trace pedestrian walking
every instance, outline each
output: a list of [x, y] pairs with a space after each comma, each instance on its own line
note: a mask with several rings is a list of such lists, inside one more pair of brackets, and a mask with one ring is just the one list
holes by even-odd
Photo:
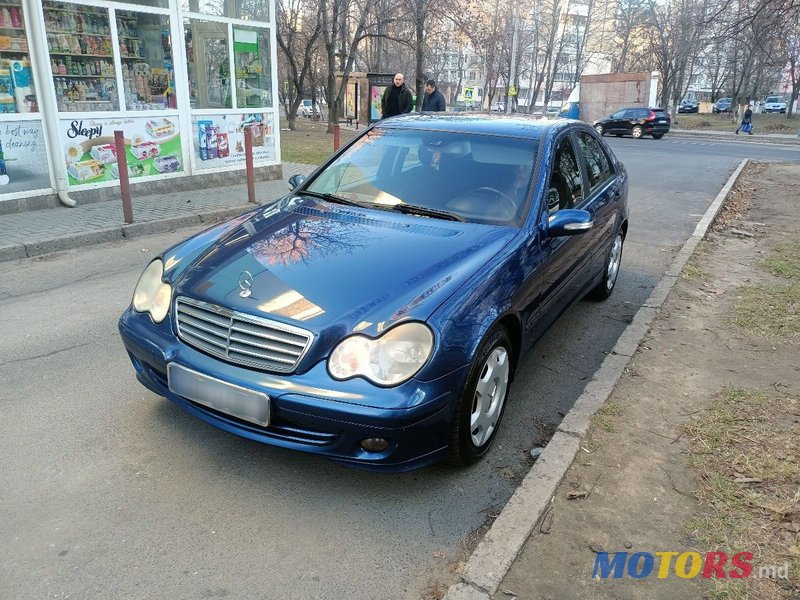
[[405, 86], [403, 73], [398, 73], [394, 76], [393, 85], [385, 89], [381, 99], [381, 109], [382, 117], [386, 118], [397, 115], [411, 112], [413, 108], [413, 96], [410, 90]]
[[738, 135], [740, 130], [752, 136], [752, 112], [750, 104], [746, 104], [745, 111], [740, 124], [737, 128], [735, 133]]
[[422, 112], [442, 112], [446, 110], [446, 104], [444, 96], [437, 88], [435, 80], [429, 79], [426, 83], [422, 107]]

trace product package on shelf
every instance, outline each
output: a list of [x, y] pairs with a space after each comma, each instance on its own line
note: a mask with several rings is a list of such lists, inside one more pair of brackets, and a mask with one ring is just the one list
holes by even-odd
[[130, 151], [133, 156], [139, 160], [143, 160], [149, 158], [154, 158], [160, 155], [160, 145], [153, 142], [147, 141], [140, 143], [131, 145]]
[[13, 81], [11, 72], [11, 68], [7, 61], [4, 60], [0, 62], [0, 113], [12, 113], [16, 112], [14, 96]]
[[82, 183], [102, 176], [105, 174], [105, 165], [100, 161], [92, 159], [78, 162], [68, 166], [68, 172], [77, 180]]
[[176, 172], [180, 167], [180, 160], [176, 155], [158, 156], [153, 162], [153, 166], [161, 173]]
[[160, 119], [151, 119], [146, 122], [146, 130], [151, 136], [156, 138], [165, 137], [173, 134], [175, 130], [175, 124], [168, 119], [164, 118]]
[[116, 163], [117, 160], [116, 155], [116, 147], [112, 144], [101, 145], [93, 146], [89, 154], [95, 159], [105, 164], [112, 163]]

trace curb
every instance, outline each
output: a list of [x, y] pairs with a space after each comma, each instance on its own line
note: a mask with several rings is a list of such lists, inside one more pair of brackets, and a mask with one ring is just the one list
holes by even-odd
[[0, 245], [0, 262], [29, 258], [55, 252], [78, 248], [88, 245], [122, 240], [150, 234], [161, 233], [180, 228], [206, 224], [212, 224], [236, 216], [254, 206], [248, 204], [240, 206], [169, 218], [161, 220], [121, 225], [89, 232], [84, 232], [23, 244]]
[[555, 491], [578, 452], [581, 438], [588, 431], [591, 416], [606, 402], [639, 345], [697, 245], [704, 237], [748, 161], [744, 159], [735, 170], [709, 207], [691, 235], [615, 345], [572, 408], [564, 418], [547, 446], [467, 561], [460, 581], [449, 588], [444, 600], [489, 600], [496, 592], [532, 532], [554, 497]]

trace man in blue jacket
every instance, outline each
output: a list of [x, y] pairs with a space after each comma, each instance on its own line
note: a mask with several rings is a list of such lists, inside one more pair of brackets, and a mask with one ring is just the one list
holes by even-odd
[[433, 79], [429, 79], [426, 84], [422, 107], [422, 112], [427, 112], [446, 111], [446, 106], [445, 99], [442, 93], [437, 89], [435, 81]]

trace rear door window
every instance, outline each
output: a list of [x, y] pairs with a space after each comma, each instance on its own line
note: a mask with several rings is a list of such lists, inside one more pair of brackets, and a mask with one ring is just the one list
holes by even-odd
[[625, 112], [624, 118], [627, 119], [635, 119], [640, 118], [638, 109], [627, 109]]

